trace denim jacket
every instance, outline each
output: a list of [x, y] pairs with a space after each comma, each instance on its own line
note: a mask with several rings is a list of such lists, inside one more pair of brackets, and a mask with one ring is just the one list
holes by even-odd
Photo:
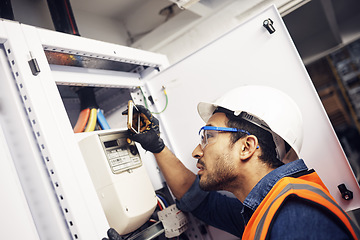
[[[200, 189], [198, 177], [187, 193], [177, 203], [178, 208], [186, 212], [190, 212], [197, 218], [210, 225], [223, 230], [241, 238], [243, 232], [246, 225], [250, 219], [253, 213], [278, 180], [284, 177], [290, 176], [308, 169], [303, 160], [300, 159], [284, 165], [270, 172], [258, 182], [245, 199], [243, 203], [234, 197], [220, 192], [206, 192]], [[304, 201], [295, 198], [287, 200], [280, 210], [272, 227], [270, 239], [349, 239], [347, 233], [330, 217], [320, 209], [305, 203]]]

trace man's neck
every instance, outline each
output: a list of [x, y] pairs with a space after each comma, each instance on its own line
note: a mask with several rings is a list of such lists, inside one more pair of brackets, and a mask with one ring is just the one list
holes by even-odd
[[269, 167], [261, 161], [257, 161], [257, 163], [250, 165], [248, 168], [244, 169], [237, 180], [236, 187], [232, 189], [231, 189], [230, 193], [231, 192], [242, 202], [244, 201], [247, 196], [259, 181], [270, 172], [275, 169]]

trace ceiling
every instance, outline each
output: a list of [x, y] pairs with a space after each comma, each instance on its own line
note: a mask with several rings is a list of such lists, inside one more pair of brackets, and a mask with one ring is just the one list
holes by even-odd
[[153, 0], [149, 1], [139, 0], [106, 0], [106, 3], [98, 0], [71, 0], [71, 4], [74, 11], [79, 10], [89, 13], [123, 22], [128, 31], [131, 38], [135, 38], [130, 42], [134, 41], [162, 24], [169, 18], [182, 10], [169, 0]]
[[[142, 49], [153, 51], [151, 47], [166, 38], [170, 39], [182, 34], [187, 31], [191, 31], [191, 24], [200, 20], [204, 22], [209, 16], [217, 14], [221, 11], [228, 11], [233, 17], [244, 16], [246, 12], [255, 11], [255, 7], [276, 4], [281, 14], [293, 40], [305, 64], [312, 62], [333, 50], [360, 38], [360, 0], [220, 0], [201, 0], [185, 10], [179, 8], [173, 1], [187, 1], [185, 0], [153, 0], [149, 1], [143, 0], [69, 0], [75, 13], [81, 12], [115, 20], [117, 22], [124, 25], [129, 39], [128, 46], [136, 47], [142, 44]], [[14, 6], [20, 8], [21, 12], [16, 12], [18, 16], [32, 14], [26, 9], [31, 5], [37, 4], [42, 7], [46, 8], [46, 0], [11, 0]], [[180, 15], [186, 15], [181, 20]], [[143, 39], [141, 44], [135, 44]], [[231, 21], [230, 17], [224, 21]], [[183, 25], [189, 25], [185, 29]], [[175, 23], [170, 26], [169, 22]], [[143, 46], [147, 44], [151, 46]]]
[[[333, 49], [359, 38], [360, 28], [360, 0], [314, 0], [310, 1], [301, 1], [307, 3], [289, 13], [284, 11], [282, 15], [285, 23], [296, 46], [301, 56], [305, 62], [310, 62], [315, 60]], [[103, 1], [93, 0], [71, 0], [72, 8], [120, 20], [124, 23], [129, 32], [130, 36], [134, 37], [133, 42], [144, 36], [148, 32], [163, 24], [167, 19], [182, 11], [177, 7], [169, 0], [153, 0], [149, 1], [139, 0], [107, 0], [105, 5]], [[207, 0], [203, 0], [199, 2], [214, 5], [216, 1]], [[259, 2], [270, 3], [274, 1], [264, 0]], [[297, 2], [295, 1], [287, 0], [282, 2]]]
[[285, 23], [298, 50], [305, 63], [313, 61], [335, 49], [343, 46], [360, 37], [360, 0], [313, 0], [287, 15], [283, 17]]
[[151, 0], [151, 5], [146, 3], [146, 1], [140, 0], [106, 0], [106, 3], [98, 0], [71, 0], [71, 4], [74, 9], [80, 9], [86, 12], [93, 13], [98, 15], [103, 16], [114, 18], [120, 20], [125, 20], [138, 9], [145, 5], [149, 5], [147, 10], [151, 11], [155, 10], [157, 11], [162, 8], [171, 4], [171, 2], [167, 0]]

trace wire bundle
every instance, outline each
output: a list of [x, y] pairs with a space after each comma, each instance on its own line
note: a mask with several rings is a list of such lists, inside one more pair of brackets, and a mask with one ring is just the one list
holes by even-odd
[[74, 133], [87, 132], [94, 131], [98, 123], [99, 128], [103, 130], [110, 129], [110, 127], [104, 115], [102, 110], [99, 108], [95, 98], [94, 90], [90, 87], [85, 87], [76, 91], [79, 97], [81, 106], [81, 110], [77, 121], [74, 128]]
[[156, 195], [157, 199], [157, 204], [161, 212], [163, 209], [164, 209], [168, 207], [168, 205], [166, 201], [163, 197], [158, 194]]
[[101, 109], [91, 108], [93, 109], [87, 108], [81, 111], [78, 118], [77, 122], [74, 128], [74, 133], [87, 132], [94, 131], [97, 123], [102, 130], [110, 129], [110, 127], [108, 123], [105, 118]]

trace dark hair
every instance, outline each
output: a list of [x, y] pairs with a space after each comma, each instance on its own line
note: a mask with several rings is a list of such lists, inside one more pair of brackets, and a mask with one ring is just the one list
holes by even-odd
[[[284, 164], [277, 158], [276, 147], [271, 133], [257, 126], [256, 125], [234, 115], [233, 112], [226, 109], [218, 109], [213, 113], [218, 112], [224, 112], [228, 119], [227, 126], [233, 128], [242, 129], [248, 131], [252, 135], [256, 136], [258, 138], [258, 142], [261, 149], [262, 153], [259, 157], [260, 160], [265, 163], [272, 168], [276, 168]], [[243, 137], [247, 136], [247, 133], [237, 132], [232, 132], [231, 135], [231, 144], [233, 144]]]

